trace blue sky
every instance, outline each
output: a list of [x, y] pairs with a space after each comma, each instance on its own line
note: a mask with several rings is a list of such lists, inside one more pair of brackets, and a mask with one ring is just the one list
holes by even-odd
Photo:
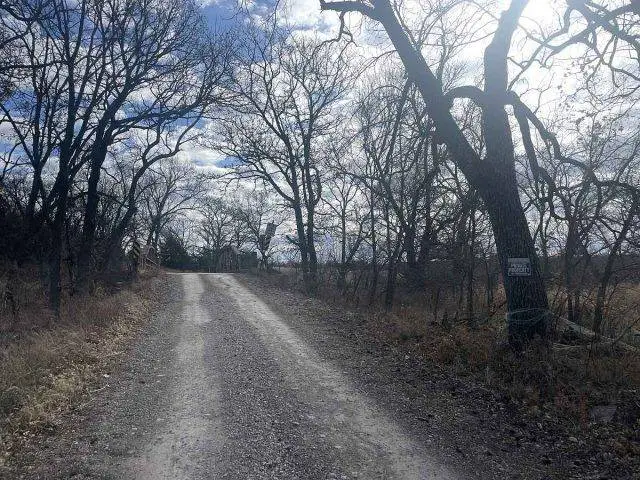
[[235, 21], [233, 17], [237, 10], [237, 3], [232, 0], [222, 0], [218, 2], [213, 2], [203, 7], [203, 12], [211, 26], [227, 27], [232, 25]]
[[[277, 6], [279, 19], [297, 30], [316, 30], [325, 32], [337, 26], [337, 14], [333, 12], [320, 12], [320, 0], [240, 0], [243, 9], [251, 13], [262, 15], [271, 14]], [[232, 18], [239, 12], [238, 0], [203, 0], [203, 11], [212, 26], [216, 25], [220, 27], [231, 26], [236, 19]]]

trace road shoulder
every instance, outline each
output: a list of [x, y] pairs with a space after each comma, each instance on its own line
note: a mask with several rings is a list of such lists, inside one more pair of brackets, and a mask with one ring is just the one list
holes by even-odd
[[286, 289], [252, 275], [244, 275], [240, 278], [245, 285], [262, 298], [323, 357], [331, 359], [360, 390], [391, 412], [395, 412], [394, 417], [422, 441], [437, 448], [448, 462], [480, 479], [545, 479], [556, 478], [571, 479], [602, 478], [633, 479], [633, 463], [614, 461], [604, 448], [577, 440], [550, 419], [530, 418], [508, 399], [489, 389], [472, 377], [462, 377], [419, 356], [407, 345], [390, 340], [371, 323], [363, 313], [350, 310], [339, 301], [331, 305], [325, 301]]

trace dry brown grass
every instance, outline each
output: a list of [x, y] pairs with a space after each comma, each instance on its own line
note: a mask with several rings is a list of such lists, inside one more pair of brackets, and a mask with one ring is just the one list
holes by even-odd
[[[374, 331], [382, 332], [404, 348], [438, 365], [448, 368], [458, 376], [473, 376], [488, 387], [522, 406], [533, 415], [539, 415], [543, 409], [554, 408], [557, 413], [584, 425], [588, 424], [590, 408], [596, 405], [618, 404], [622, 408], [635, 408], [632, 400], [640, 388], [640, 358], [637, 354], [618, 350], [594, 350], [587, 345], [569, 352], [557, 351], [544, 344], [535, 342], [522, 353], [513, 352], [507, 345], [504, 321], [497, 316], [476, 327], [471, 327], [465, 322], [458, 322], [447, 328], [440, 324], [425, 321], [425, 313], [421, 309], [401, 308], [393, 312], [370, 312], [367, 319], [375, 325]], [[639, 428], [634, 423], [639, 416], [629, 416], [629, 428]]]
[[158, 282], [157, 278], [150, 276], [133, 285], [125, 285], [117, 291], [108, 292], [103, 288], [97, 288], [93, 295], [65, 297], [60, 320], [47, 327], [51, 319], [37, 281], [22, 280], [20, 287], [20, 310], [18, 322], [11, 322], [12, 330], [5, 328], [0, 348], [0, 464], [25, 438], [43, 431], [54, 429], [60, 415], [74, 406], [91, 385], [91, 381], [108, 369], [109, 361], [121, 354], [126, 342], [148, 317], [152, 300], [148, 292], [153, 290]]
[[[627, 420], [629, 428], [640, 428], [635, 422], [640, 416], [640, 404], [636, 401], [640, 386], [640, 355], [615, 349], [593, 349], [581, 339], [555, 338], [563, 344], [584, 343], [583, 347], [567, 352], [558, 351], [536, 342], [522, 353], [515, 353], [508, 346], [504, 311], [498, 311], [472, 323], [455, 313], [460, 308], [455, 297], [443, 295], [439, 301], [439, 310], [436, 316], [431, 309], [429, 297], [399, 291], [396, 305], [391, 312], [376, 306], [356, 307], [357, 303], [338, 294], [331, 284], [324, 283], [318, 290], [318, 295], [334, 304], [341, 301], [345, 308], [356, 309], [368, 324], [367, 329], [386, 341], [391, 340], [406, 351], [446, 368], [456, 375], [464, 377], [472, 376], [487, 387], [516, 403], [521, 405], [533, 415], [551, 409], [579, 424], [588, 422], [590, 408], [595, 405], [616, 404], [622, 409], [632, 408]], [[617, 322], [628, 325], [633, 315], [637, 315], [640, 304], [640, 285], [625, 285], [611, 305], [610, 315], [615, 310], [621, 317]], [[290, 274], [273, 275], [269, 280], [285, 288], [299, 288], [299, 284]], [[504, 291], [499, 287], [494, 298], [496, 305], [504, 304]], [[447, 321], [442, 321], [446, 311]]]

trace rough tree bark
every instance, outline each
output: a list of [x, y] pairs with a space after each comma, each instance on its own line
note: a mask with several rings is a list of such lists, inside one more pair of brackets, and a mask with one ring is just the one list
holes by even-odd
[[[434, 120], [436, 135], [446, 146], [472, 187], [476, 189], [482, 198], [488, 211], [494, 235], [510, 313], [509, 331], [511, 344], [517, 348], [537, 334], [545, 336], [547, 328], [546, 312], [548, 308], [548, 301], [533, 242], [520, 200], [515, 172], [513, 139], [506, 111], [508, 80], [507, 57], [512, 37], [527, 0], [514, 0], [500, 18], [497, 29], [484, 55], [485, 84], [483, 91], [474, 87], [464, 88], [466, 97], [472, 92], [474, 101], [482, 108], [483, 130], [487, 154], [482, 160], [464, 136], [450, 111], [452, 97], [444, 94], [441, 83], [434, 74], [417, 47], [413, 45], [400, 23], [389, 0], [377, 0], [371, 5], [354, 1], [340, 1], [328, 2], [321, 0], [321, 9], [342, 12], [359, 12], [381, 23], [394, 46], [410, 79], [415, 83], [424, 99], [429, 116]], [[508, 261], [511, 257], [531, 259], [531, 276], [513, 277], [508, 275]]]
[[99, 194], [98, 190], [102, 166], [106, 158], [109, 144], [111, 140], [109, 134], [104, 135], [100, 130], [91, 150], [91, 154], [87, 193], [87, 201], [85, 209], [83, 225], [80, 244], [78, 252], [77, 288], [82, 292], [88, 291], [90, 287], [90, 273], [92, 269], [92, 255], [94, 247], [95, 234], [97, 225], [97, 217], [99, 202]]

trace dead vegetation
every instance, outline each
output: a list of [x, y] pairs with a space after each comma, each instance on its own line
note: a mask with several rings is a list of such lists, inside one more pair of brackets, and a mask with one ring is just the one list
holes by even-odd
[[108, 375], [109, 362], [123, 352], [127, 341], [147, 317], [153, 298], [151, 293], [158, 284], [159, 278], [150, 273], [142, 276], [139, 283], [111, 281], [98, 284], [93, 294], [63, 298], [61, 320], [53, 320], [35, 270], [24, 269], [21, 273], [19, 283], [16, 287], [17, 314], [13, 315], [8, 305], [3, 305], [0, 311], [0, 419], [0, 466], [27, 440], [36, 435], [55, 431], [62, 413], [75, 407], [91, 389], [94, 379], [100, 375]]
[[[640, 455], [640, 356], [635, 349], [620, 348], [619, 343], [610, 344], [587, 338], [571, 329], [560, 329], [557, 321], [551, 340], [553, 344], [577, 348], [550, 348], [549, 343], [535, 342], [522, 352], [516, 352], [508, 346], [504, 313], [499, 307], [492, 313], [469, 319], [457, 315], [455, 298], [441, 294], [439, 312], [434, 315], [429, 294], [422, 297], [414, 292], [401, 294], [396, 306], [390, 310], [358, 301], [340, 294], [330, 283], [324, 282], [316, 294], [322, 299], [356, 312], [366, 329], [384, 341], [390, 341], [410, 355], [419, 357], [447, 370], [456, 377], [470, 377], [518, 408], [523, 414], [535, 419], [545, 415], [584, 431], [598, 424], [606, 424], [615, 430], [623, 440], [625, 454]], [[300, 289], [293, 272], [265, 276], [265, 280], [282, 288]], [[499, 306], [501, 293], [498, 289], [494, 301]], [[635, 297], [630, 296], [625, 299], [625, 305]], [[625, 307], [626, 312], [634, 311]]]

